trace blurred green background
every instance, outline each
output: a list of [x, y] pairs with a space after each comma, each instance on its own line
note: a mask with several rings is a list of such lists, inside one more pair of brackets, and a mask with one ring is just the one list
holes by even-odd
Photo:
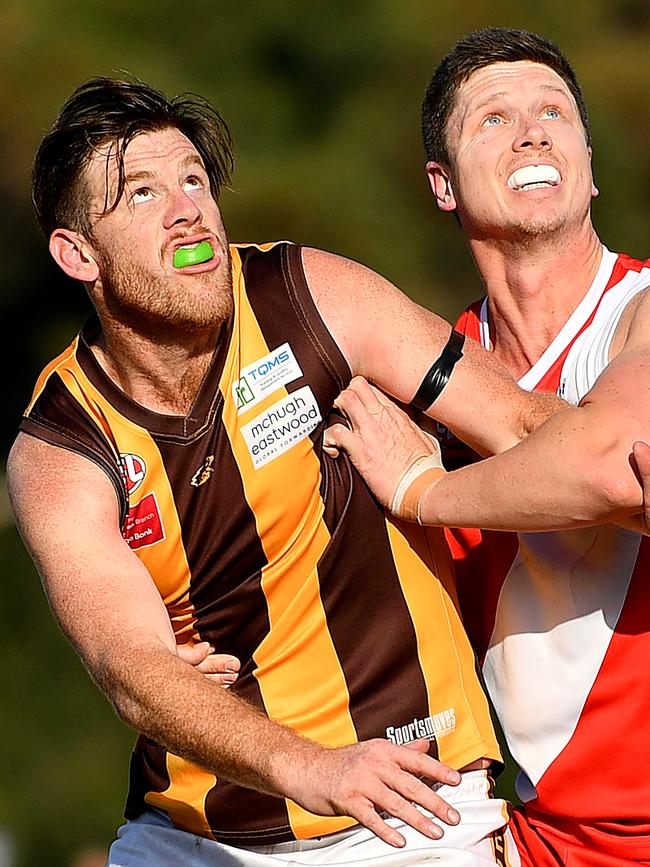
[[[169, 93], [191, 90], [211, 98], [230, 122], [236, 146], [235, 192], [224, 194], [221, 205], [232, 240], [289, 238], [333, 250], [372, 265], [423, 302], [451, 317], [482, 291], [456, 224], [436, 211], [426, 183], [419, 134], [419, 103], [432, 69], [457, 38], [475, 27], [498, 24], [532, 29], [558, 40], [577, 70], [591, 110], [595, 145], [595, 175], [601, 194], [594, 207], [597, 227], [608, 246], [644, 258], [648, 253], [650, 162], [647, 155], [650, 125], [650, 2], [643, 0], [541, 0], [529, 6], [506, 0], [474, 0], [473, 4], [441, 0], [330, 0], [225, 3], [217, 0], [127, 2], [123, 0], [5, 0], [0, 8], [0, 200], [0, 307], [2, 311], [5, 408], [1, 420], [1, 448], [5, 457], [34, 381], [42, 366], [68, 343], [89, 311], [83, 292], [56, 271], [32, 218], [28, 176], [33, 153], [60, 105], [75, 86], [91, 75], [130, 72]], [[4, 492], [0, 501], [0, 564], [4, 582], [0, 610], [0, 740], [0, 867], [89, 867], [98, 863], [120, 820], [132, 734], [118, 721], [54, 626], [35, 573], [13, 528]]]

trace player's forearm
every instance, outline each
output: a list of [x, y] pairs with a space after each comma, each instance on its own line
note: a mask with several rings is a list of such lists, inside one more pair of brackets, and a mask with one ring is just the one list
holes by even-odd
[[321, 746], [270, 720], [216, 684], [207, 683], [205, 678], [165, 649], [151, 646], [136, 648], [138, 667], [132, 666], [133, 652], [115, 657], [98, 677], [125, 720], [174, 752], [231, 781], [268, 794], [292, 799], [306, 810], [321, 816], [350, 816], [393, 846], [403, 846], [404, 838], [379, 817], [385, 810], [433, 839], [443, 835], [439, 827], [415, 807], [419, 805], [448, 824], [458, 824], [459, 816], [423, 779], [456, 785], [461, 775], [424, 753], [428, 742], [418, 741], [410, 748], [378, 739], [336, 748]]
[[637, 437], [629, 423], [611, 424], [611, 415], [604, 408], [570, 407], [557, 414], [516, 448], [494, 457], [451, 473], [441, 479], [423, 495], [420, 506], [420, 516], [423, 523], [505, 530], [550, 530], [613, 522], [638, 511], [642, 505], [642, 490], [628, 462], [632, 443]]
[[[95, 671], [95, 677], [112, 702], [123, 721], [171, 751], [203, 767], [216, 775], [268, 794], [286, 796], [300, 772], [297, 768], [305, 770], [321, 748], [289, 729], [270, 720], [246, 702], [211, 682], [164, 647], [143, 647], [132, 649], [128, 656], [112, 652], [111, 659]], [[132, 664], [135, 652], [138, 665]]]

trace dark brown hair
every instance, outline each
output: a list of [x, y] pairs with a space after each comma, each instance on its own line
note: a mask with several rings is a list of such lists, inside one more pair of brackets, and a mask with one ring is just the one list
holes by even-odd
[[216, 200], [222, 187], [229, 183], [233, 167], [232, 142], [228, 128], [219, 113], [203, 98], [193, 94], [182, 94], [170, 99], [160, 92], [137, 80], [121, 80], [99, 77], [90, 80], [78, 87], [64, 104], [54, 124], [42, 141], [35, 157], [32, 175], [32, 196], [39, 224], [47, 237], [56, 227], [69, 228], [92, 237], [89, 211], [90, 193], [85, 182], [85, 170], [91, 158], [101, 148], [112, 145], [118, 160], [118, 185], [112, 202], [105, 201], [104, 213], [111, 212], [117, 205], [124, 190], [124, 153], [129, 143], [140, 134], [176, 128], [190, 140], [200, 155], [209, 178], [212, 195]]
[[591, 146], [591, 132], [588, 114], [582, 91], [572, 68], [556, 44], [539, 35], [527, 31], [507, 28], [492, 27], [474, 31], [460, 40], [440, 63], [435, 71], [427, 89], [422, 106], [422, 132], [427, 159], [450, 166], [450, 157], [446, 137], [446, 128], [455, 104], [456, 95], [461, 85], [477, 70], [494, 63], [528, 61], [546, 65], [558, 74], [567, 85], [576, 102], [585, 133], [587, 143]]

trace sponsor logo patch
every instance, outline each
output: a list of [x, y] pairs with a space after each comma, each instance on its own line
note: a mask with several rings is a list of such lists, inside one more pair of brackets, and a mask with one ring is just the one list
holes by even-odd
[[159, 508], [153, 491], [130, 508], [126, 518], [124, 529], [122, 534], [129, 546], [134, 550], [140, 548], [151, 545], [164, 540], [165, 536]]
[[449, 708], [432, 715], [421, 718], [415, 718], [407, 724], [395, 726], [387, 726], [386, 731], [386, 738], [396, 745], [402, 745], [420, 738], [426, 738], [432, 742], [454, 731], [456, 726], [455, 708]]
[[322, 418], [316, 399], [310, 387], [306, 386], [280, 400], [242, 427], [241, 431], [256, 469], [273, 460], [305, 438], [315, 429]]
[[146, 473], [146, 464], [143, 458], [133, 453], [120, 453], [120, 471], [125, 484], [127, 493], [129, 496], [139, 489], [144, 480]]
[[255, 406], [267, 396], [279, 388], [297, 379], [303, 375], [300, 367], [288, 342], [241, 370], [240, 378], [233, 383], [232, 394], [240, 414]]

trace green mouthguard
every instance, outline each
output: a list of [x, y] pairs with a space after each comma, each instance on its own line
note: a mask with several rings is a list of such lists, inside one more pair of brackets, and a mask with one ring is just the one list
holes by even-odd
[[213, 258], [214, 254], [213, 248], [209, 242], [204, 240], [199, 243], [195, 248], [180, 248], [175, 250], [173, 257], [173, 266], [176, 268], [184, 268], [189, 266], [203, 263]]

